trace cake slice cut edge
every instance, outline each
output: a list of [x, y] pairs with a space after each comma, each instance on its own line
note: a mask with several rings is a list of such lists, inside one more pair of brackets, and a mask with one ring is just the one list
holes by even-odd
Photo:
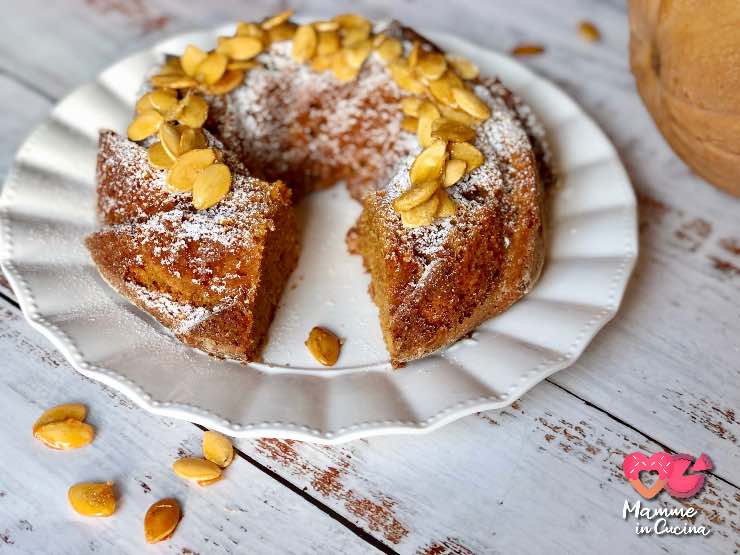
[[[150, 214], [137, 213], [135, 219], [105, 226], [88, 237], [86, 244], [101, 275], [115, 290], [170, 329], [180, 341], [215, 356], [247, 362], [257, 360], [285, 285], [297, 262], [299, 249], [297, 224], [292, 205], [290, 190], [280, 181], [270, 183], [239, 173], [234, 173], [231, 192], [218, 204], [204, 211], [192, 208], [189, 194], [170, 194], [161, 211], [152, 210]], [[129, 143], [124, 147], [132, 150], [139, 161], [147, 163], [136, 149], [146, 152], [140, 145]], [[128, 175], [118, 172], [118, 178], [142, 177], [135, 162]], [[99, 195], [112, 188], [110, 182], [100, 182], [98, 188]], [[143, 184], [128, 184], [141, 189]], [[114, 202], [125, 203], [123, 196]], [[125, 183], [114, 188], [123, 190]]]

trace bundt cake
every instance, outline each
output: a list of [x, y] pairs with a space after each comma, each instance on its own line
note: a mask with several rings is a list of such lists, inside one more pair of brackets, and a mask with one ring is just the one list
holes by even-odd
[[543, 137], [531, 113], [498, 80], [478, 77], [477, 68], [466, 60], [445, 53], [423, 37], [395, 22], [377, 30], [363, 17], [347, 14], [325, 21], [296, 26], [287, 11], [257, 23], [240, 23], [233, 37], [222, 37], [212, 53], [190, 45], [180, 57], [169, 57], [150, 81], [125, 138], [107, 130], [101, 133], [98, 161], [98, 209], [103, 227], [86, 241], [101, 274], [115, 289], [172, 329], [179, 339], [214, 355], [247, 361], [256, 359], [276, 306], [298, 254], [298, 234], [291, 204], [306, 194], [344, 180], [352, 197], [363, 203], [362, 215], [350, 234], [351, 250], [361, 255], [372, 277], [371, 295], [379, 310], [380, 322], [393, 365], [397, 367], [449, 345], [522, 297], [535, 284], [543, 264], [544, 185], [551, 179]]

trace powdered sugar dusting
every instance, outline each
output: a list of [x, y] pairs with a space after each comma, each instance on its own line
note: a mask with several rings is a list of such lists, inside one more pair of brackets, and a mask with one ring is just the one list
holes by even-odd
[[195, 307], [188, 303], [182, 303], [175, 300], [169, 295], [163, 292], [149, 290], [145, 287], [129, 281], [127, 285], [131, 292], [141, 303], [145, 307], [150, 310], [163, 315], [174, 324], [172, 331], [177, 334], [185, 333], [200, 323], [206, 320], [213, 312], [203, 307]]
[[442, 251], [452, 231], [456, 229], [463, 233], [467, 224], [477, 222], [475, 213], [485, 202], [495, 202], [495, 189], [505, 190], [517, 181], [510, 161], [514, 155], [531, 151], [532, 146], [518, 116], [507, 103], [508, 91], [491, 78], [475, 86], [474, 91], [491, 109], [491, 117], [477, 127], [475, 145], [485, 156], [484, 163], [446, 191], [458, 205], [458, 215], [454, 218], [437, 219], [430, 225], [413, 228], [400, 227], [400, 217], [392, 207], [392, 201], [410, 187], [409, 167], [420, 150], [419, 146], [406, 158], [386, 188], [387, 194], [379, 197], [387, 212], [387, 217], [398, 220], [401, 239], [406, 241], [417, 255], [419, 262], [425, 265], [434, 263], [434, 255]]
[[298, 190], [309, 190], [332, 184], [339, 179], [346, 178], [352, 194], [359, 199], [365, 191], [380, 188], [386, 183], [399, 163], [416, 145], [415, 136], [401, 130], [402, 115], [397, 105], [402, 92], [390, 78], [386, 65], [375, 56], [369, 57], [356, 80], [350, 83], [340, 83], [330, 71], [316, 72], [306, 65], [294, 62], [290, 55], [290, 42], [275, 43], [257, 59], [265, 66], [250, 71], [243, 86], [226, 96], [211, 98], [216, 132], [228, 147], [241, 155], [247, 166], [267, 178], [281, 178]]

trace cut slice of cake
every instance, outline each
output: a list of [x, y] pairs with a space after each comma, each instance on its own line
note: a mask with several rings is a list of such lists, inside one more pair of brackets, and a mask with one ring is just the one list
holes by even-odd
[[541, 155], [534, 151], [527, 123], [517, 111], [516, 99], [496, 81], [489, 80], [474, 89], [489, 107], [493, 115], [477, 128], [476, 145], [485, 156], [485, 162], [447, 191], [458, 207], [452, 218], [440, 219], [422, 227], [405, 227], [392, 202], [410, 187], [408, 167], [402, 168], [385, 190], [365, 196], [364, 209], [357, 226], [356, 246], [372, 276], [371, 295], [378, 306], [381, 326], [392, 364], [397, 367], [445, 347], [472, 331], [485, 320], [504, 311], [528, 292], [538, 279], [544, 260], [544, 235], [543, 185], [539, 168]]
[[257, 357], [288, 277], [296, 265], [299, 249], [297, 228], [289, 189], [280, 181], [270, 183], [250, 177], [233, 165], [232, 188], [225, 198], [213, 207], [203, 210], [193, 208], [190, 195], [169, 192], [164, 182], [165, 171], [153, 169], [148, 163], [146, 149], [109, 132], [101, 134], [98, 195], [101, 219], [110, 224], [88, 237], [87, 245], [102, 276], [120, 293], [155, 317], [185, 343], [217, 356], [249, 361]]

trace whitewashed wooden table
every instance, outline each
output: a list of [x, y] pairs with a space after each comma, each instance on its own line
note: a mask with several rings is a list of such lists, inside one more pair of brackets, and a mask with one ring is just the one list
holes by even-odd
[[[112, 391], [77, 374], [49, 344], [26, 324], [10, 290], [0, 283], [0, 402], [5, 418], [0, 430], [0, 553], [303, 553], [366, 552], [443, 554], [604, 552], [737, 553], [740, 549], [740, 427], [735, 416], [740, 404], [740, 202], [712, 189], [695, 176], [669, 151], [636, 95], [627, 60], [627, 23], [624, 3], [618, 0], [392, 1], [323, 2], [291, 2], [300, 12], [314, 14], [359, 11], [373, 18], [395, 17], [414, 26], [462, 33], [491, 49], [505, 51], [523, 40], [543, 43], [547, 53], [525, 62], [569, 91], [601, 125], [622, 154], [639, 196], [642, 252], [622, 309], [573, 367], [554, 375], [508, 409], [473, 415], [426, 436], [377, 438], [331, 447], [267, 439], [238, 441], [240, 454], [225, 480], [205, 490], [185, 484], [168, 469], [179, 453], [198, 452], [201, 430], [192, 424], [153, 417]], [[97, 0], [57, 2], [26, 0], [5, 6], [0, 29], [0, 176], [4, 177], [18, 144], [59, 98], [123, 56], [178, 32], [237, 19], [251, 20], [286, 7], [283, 2]], [[621, 473], [622, 457], [632, 450], [708, 453], [716, 464], [702, 493], [684, 502], [699, 510], [695, 523], [712, 527], [709, 537], [635, 536], [634, 523], [620, 518], [624, 500], [638, 498]], [[57, 453], [40, 446], [30, 435], [31, 423], [45, 407], [68, 401], [86, 402], [99, 435], [93, 445], [79, 452]], [[77, 481], [115, 479], [122, 501], [113, 519], [83, 519], [67, 506], [66, 489]], [[153, 546], [144, 544], [142, 520], [147, 507], [158, 498], [175, 495], [182, 503], [185, 517], [171, 541]], [[575, 30], [581, 18], [596, 22], [604, 37], [599, 44], [584, 43]], [[673, 506], [679, 503], [663, 492], [651, 506]]]

